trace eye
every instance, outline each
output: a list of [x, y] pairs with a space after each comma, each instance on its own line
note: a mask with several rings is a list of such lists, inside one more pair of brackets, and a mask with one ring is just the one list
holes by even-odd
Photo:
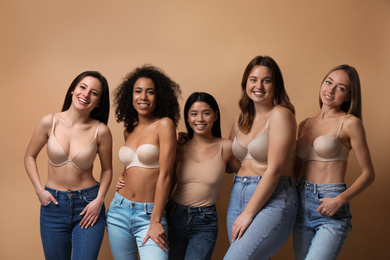
[[324, 82], [328, 85], [331, 85], [333, 83], [327, 80]]
[[272, 83], [271, 79], [265, 79], [263, 82], [266, 84], [268, 84]]
[[345, 88], [343, 87], [338, 87], [339, 90], [343, 92], [345, 91]]
[[251, 80], [249, 81], [254, 83], [258, 80], [256, 78], [252, 78], [248, 79]]
[[92, 92], [92, 95], [97, 96], [98, 96], [98, 93], [96, 92]]
[[197, 115], [197, 113], [191, 113], [189, 114], [193, 117], [196, 117]]

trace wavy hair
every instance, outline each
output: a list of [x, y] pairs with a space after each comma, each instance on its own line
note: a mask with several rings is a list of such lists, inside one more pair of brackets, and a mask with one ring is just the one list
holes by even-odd
[[[348, 114], [352, 114], [362, 120], [362, 111], [361, 90], [360, 79], [357, 70], [353, 67], [345, 64], [334, 67], [330, 70], [326, 75], [322, 81], [321, 86], [330, 74], [335, 71], [340, 70], [344, 71], [349, 76], [350, 82], [350, 100], [345, 102], [341, 105], [341, 109]], [[319, 102], [321, 109], [323, 104], [320, 96], [319, 98]]]
[[134, 108], [132, 103], [133, 97], [133, 91], [134, 85], [139, 78], [148, 78], [152, 80], [155, 86], [156, 92], [156, 106], [153, 113], [158, 118], [168, 117], [175, 123], [176, 127], [180, 118], [180, 109], [178, 99], [181, 94], [180, 86], [166, 75], [164, 71], [154, 66], [147, 64], [137, 68], [125, 76], [121, 84], [117, 88], [114, 93], [114, 98], [115, 114], [117, 122], [123, 122], [127, 132], [132, 132], [137, 124], [138, 122], [138, 113]]
[[107, 125], [108, 123], [110, 107], [109, 88], [108, 83], [105, 77], [100, 73], [96, 71], [85, 71], [78, 75], [72, 82], [66, 94], [64, 101], [63, 106], [61, 111], [65, 111], [68, 110], [72, 102], [72, 93], [77, 85], [84, 78], [89, 76], [98, 79], [102, 87], [102, 91], [98, 105], [98, 106], [93, 109], [90, 114], [90, 117], [98, 120], [102, 122]]
[[248, 78], [252, 70], [257, 66], [265, 66], [269, 68], [272, 72], [274, 92], [273, 104], [274, 106], [279, 105], [287, 108], [292, 111], [293, 114], [295, 114], [295, 110], [289, 98], [284, 86], [284, 81], [279, 67], [275, 61], [271, 57], [267, 56], [256, 56], [250, 61], [245, 70], [242, 78], [241, 85], [242, 93], [241, 98], [239, 101], [239, 106], [241, 111], [238, 122], [239, 129], [245, 134], [249, 133], [254, 119], [255, 113], [254, 103], [249, 97], [246, 92], [246, 87]]
[[190, 138], [191, 139], [193, 138], [194, 132], [192, 128], [190, 126], [188, 122], [188, 113], [193, 103], [198, 102], [203, 102], [207, 103], [218, 116], [212, 127], [212, 136], [222, 138], [220, 120], [221, 116], [219, 108], [217, 102], [213, 96], [207, 93], [203, 92], [193, 92], [188, 98], [185, 104], [184, 109], [184, 115], [186, 128]]

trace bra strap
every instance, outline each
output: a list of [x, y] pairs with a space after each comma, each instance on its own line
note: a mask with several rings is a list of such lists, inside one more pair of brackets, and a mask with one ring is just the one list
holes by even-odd
[[347, 115], [347, 113], [343, 118], [341, 123], [336, 137], [339, 138], [339, 136], [341, 132], [344, 122], [345, 119]]
[[53, 118], [52, 131], [52, 135], [54, 133], [55, 121], [56, 117], [55, 119], [55, 113], [53, 113]]
[[98, 132], [100, 124], [100, 120], [97, 126], [95, 134], [94, 139], [96, 139]]

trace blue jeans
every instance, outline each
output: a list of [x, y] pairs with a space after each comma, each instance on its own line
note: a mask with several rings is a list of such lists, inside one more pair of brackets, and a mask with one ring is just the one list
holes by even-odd
[[58, 206], [51, 202], [49, 204], [41, 206], [40, 225], [41, 236], [45, 257], [47, 260], [59, 260], [72, 259], [74, 260], [97, 259], [103, 238], [105, 227], [105, 209], [103, 204], [101, 212], [97, 221], [93, 227], [91, 226], [86, 229], [81, 229], [79, 224], [83, 217], [80, 214], [89, 203], [96, 198], [99, 188], [99, 184], [92, 187], [76, 191], [60, 191], [45, 187], [45, 190], [49, 191], [58, 202]]
[[[168, 250], [163, 251], [150, 237], [144, 245], [141, 245], [150, 227], [150, 220], [153, 209], [154, 203], [143, 203], [130, 201], [116, 192], [107, 213], [107, 230], [112, 254], [115, 260], [128, 260], [137, 259], [138, 250], [141, 259], [168, 259]], [[168, 233], [168, 226], [166, 218], [166, 214], [165, 211], [161, 221], [167, 235]]]
[[[293, 228], [296, 216], [298, 198], [294, 178], [281, 177], [274, 192], [269, 199], [256, 215], [241, 238], [232, 243], [224, 258], [225, 259], [239, 260], [254, 259], [258, 260], [263, 259], [268, 259], [276, 253], [284, 244]], [[235, 176], [230, 198], [227, 216], [227, 225], [229, 238], [231, 242], [231, 230], [233, 223], [236, 219], [243, 211], [251, 198], [262, 176]]]
[[204, 207], [190, 207], [179, 204], [175, 202], [171, 199], [167, 204], [167, 208], [169, 232], [169, 238], [170, 246], [169, 259], [176, 260], [201, 260], [210, 259], [215, 246], [218, 233], [218, 219], [215, 205]]
[[349, 233], [352, 229], [350, 207], [349, 203], [345, 204], [334, 216], [328, 217], [315, 212], [322, 202], [319, 199], [326, 197], [333, 198], [345, 191], [347, 187], [345, 183], [331, 184], [315, 184], [302, 180], [298, 187], [300, 205], [298, 210], [297, 219], [293, 233], [293, 240], [295, 256], [297, 260], [304, 259], [329, 260], [337, 258], [344, 244]]

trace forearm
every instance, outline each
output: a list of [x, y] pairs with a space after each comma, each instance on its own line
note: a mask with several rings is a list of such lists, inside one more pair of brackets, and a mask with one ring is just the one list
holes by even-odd
[[258, 184], [252, 196], [243, 213], [250, 215], [253, 218], [261, 209], [269, 199], [272, 195], [275, 190], [280, 178], [281, 174], [275, 173], [269, 173], [265, 172]]
[[156, 185], [156, 189], [154, 201], [154, 205], [152, 214], [151, 218], [151, 222], [156, 222], [160, 223], [166, 204], [168, 198], [170, 187], [170, 179], [171, 179], [169, 174], [167, 174], [163, 176], [160, 176], [158, 180]]
[[343, 205], [344, 204], [348, 202], [362, 192], [369, 186], [372, 184], [375, 179], [375, 174], [373, 169], [371, 169], [363, 172], [355, 181], [349, 188], [339, 195], [339, 198], [343, 201]]
[[43, 190], [43, 189], [39, 175], [38, 170], [36, 163], [36, 159], [31, 157], [27, 157], [26, 155], [24, 162], [26, 171], [29, 178], [32, 183], [36, 193]]
[[98, 199], [102, 201], [104, 201], [106, 195], [111, 183], [112, 179], [112, 170], [110, 169], [108, 170], [103, 170], [101, 174], [100, 181], [100, 185], [97, 198]]

